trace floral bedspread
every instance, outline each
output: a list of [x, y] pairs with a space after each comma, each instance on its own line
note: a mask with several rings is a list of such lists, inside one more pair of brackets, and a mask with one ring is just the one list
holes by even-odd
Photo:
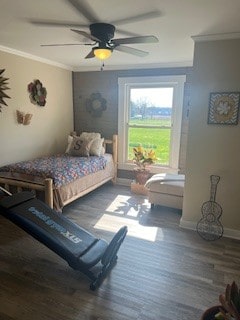
[[37, 176], [43, 178], [52, 178], [54, 184], [57, 188], [67, 184], [74, 180], [84, 176], [104, 169], [106, 165], [107, 161], [104, 156], [96, 157], [98, 156], [84, 157], [73, 157], [65, 154], [63, 155], [57, 155], [48, 157], [44, 157], [40, 158], [30, 161], [24, 161], [0, 167], [0, 172], [14, 172]]

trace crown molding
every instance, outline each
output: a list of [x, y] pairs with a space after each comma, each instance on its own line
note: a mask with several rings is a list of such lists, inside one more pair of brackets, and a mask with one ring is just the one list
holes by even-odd
[[194, 41], [195, 42], [208, 41], [225, 40], [236, 39], [240, 39], [240, 32], [234, 32], [232, 33], [226, 33], [218, 34], [200, 35], [193, 36], [191, 37]]
[[54, 61], [39, 57], [39, 56], [32, 55], [25, 52], [20, 51], [18, 50], [3, 46], [0, 45], [0, 51], [6, 52], [12, 54], [23, 57], [29, 59], [47, 64], [72, 71], [72, 68], [66, 65], [58, 63]]
[[[192, 67], [193, 65], [193, 61], [184, 61], [182, 62], [171, 62], [167, 63], [149, 64], [142, 64], [130, 65], [126, 64], [122, 65], [109, 65], [105, 64], [103, 72], [106, 71], [111, 71], [139, 69], [152, 69], [165, 68]], [[88, 67], [81, 66], [76, 68], [73, 68], [72, 72], [86, 72], [97, 71], [101, 71], [101, 67], [99, 64], [99, 67], [94, 66]]]
[[[14, 49], [0, 45], [0, 51], [6, 52], [12, 54], [43, 63], [58, 67], [64, 69], [75, 72], [86, 72], [101, 71], [101, 65], [97, 66], [96, 65], [92, 66], [84, 66], [82, 65], [78, 67], [75, 67], [62, 64], [48, 59], [42, 58], [38, 56], [32, 55], [25, 52]], [[193, 65], [193, 61], [183, 61], [177, 62], [178, 61], [174, 62], [159, 63], [149, 64], [140, 64], [130, 65], [126, 64], [120, 65], [107, 65], [107, 62], [104, 68], [104, 71], [111, 71], [139, 69], [150, 69], [167, 68], [190, 67], [194, 66]]]

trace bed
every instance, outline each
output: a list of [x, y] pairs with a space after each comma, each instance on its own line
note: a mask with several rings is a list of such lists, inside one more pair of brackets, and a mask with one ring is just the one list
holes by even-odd
[[[7, 165], [0, 167], [0, 185], [12, 192], [20, 192], [24, 190], [31, 190], [42, 200], [53, 209], [61, 212], [64, 206], [92, 191], [109, 181], [116, 182], [117, 166], [117, 135], [113, 135], [112, 139], [103, 139], [99, 133], [83, 133], [78, 137], [75, 132], [68, 136], [68, 145], [64, 154], [59, 154], [47, 157], [43, 157], [29, 161], [23, 161]], [[94, 153], [90, 152], [98, 138], [98, 145], [101, 141], [101, 152]], [[89, 154], [84, 154], [87, 149]]]

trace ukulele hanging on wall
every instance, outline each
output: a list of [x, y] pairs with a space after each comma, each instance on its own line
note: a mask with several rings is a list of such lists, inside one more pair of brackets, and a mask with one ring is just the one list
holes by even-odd
[[203, 204], [201, 209], [202, 213], [202, 217], [198, 223], [197, 226], [197, 231], [200, 236], [204, 239], [210, 241], [216, 240], [222, 237], [223, 233], [223, 227], [220, 221], [219, 220], [222, 214], [222, 209], [220, 205], [216, 202], [215, 202], [217, 187], [218, 182], [220, 181], [220, 177], [215, 175], [211, 175], [210, 177], [211, 185], [210, 196], [210, 200], [204, 203]]

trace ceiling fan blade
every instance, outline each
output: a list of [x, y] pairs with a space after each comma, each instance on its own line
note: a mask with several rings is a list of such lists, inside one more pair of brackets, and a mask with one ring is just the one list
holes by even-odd
[[117, 46], [113, 49], [115, 50], [123, 52], [137, 56], [142, 57], [144, 57], [148, 55], [149, 54], [148, 52], [133, 48], [125, 46], [119, 46], [121, 45]]
[[117, 28], [116, 31], [118, 33], [122, 34], [126, 36], [133, 37], [137, 37], [141, 35], [132, 32]]
[[156, 43], [158, 42], [158, 38], [154, 36], [150, 35], [152, 36], [142, 36], [127, 38], [113, 39], [112, 42], [117, 45], [124, 44], [144, 43]]
[[75, 9], [91, 23], [98, 22], [99, 20], [98, 18], [89, 5], [83, 0], [80, 1], [76, 0], [64, 0], [66, 1], [72, 5]]
[[61, 22], [45, 20], [30, 20], [29, 22], [34, 25], [46, 27], [56, 27], [73, 28], [88, 28], [89, 26], [85, 24], [74, 23], [70, 22]]
[[62, 46], [72, 46], [87, 45], [93, 45], [93, 44], [77, 43], [65, 43], [63, 44], [42, 44], [39, 46], [43, 47], [47, 47]]
[[95, 58], [94, 51], [93, 49], [92, 49], [85, 58], [85, 59], [94, 58]]
[[95, 37], [92, 35], [84, 31], [73, 29], [70, 30], [74, 32], [75, 32], [94, 41], [95, 41], [99, 42], [100, 40], [96, 37]]
[[156, 10], [157, 11], [153, 11], [141, 14], [136, 16], [130, 17], [125, 18], [117, 20], [112, 22], [112, 24], [117, 25], [121, 25], [125, 24], [132, 23], [139, 21], [150, 19], [157, 18], [161, 16], [161, 12]]

